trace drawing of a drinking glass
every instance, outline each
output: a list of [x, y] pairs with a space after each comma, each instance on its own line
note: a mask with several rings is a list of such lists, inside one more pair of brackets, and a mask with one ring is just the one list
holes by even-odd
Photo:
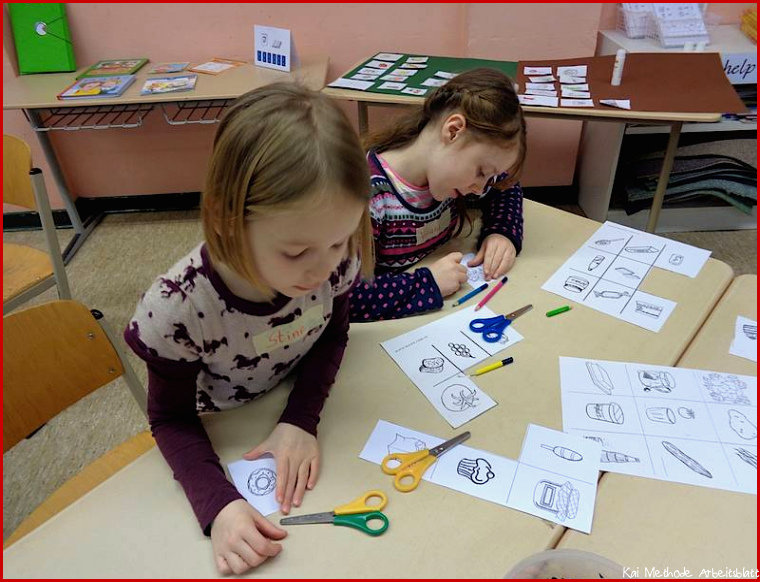
[[652, 421], [667, 424], [676, 424], [676, 418], [672, 409], [668, 407], [653, 407], [646, 409], [646, 416]]
[[586, 413], [589, 418], [596, 420], [617, 424], [623, 424], [624, 420], [624, 416], [623, 409], [617, 403], [611, 402], [613, 403], [590, 403], [586, 405]]
[[742, 327], [743, 331], [748, 338], [752, 340], [757, 340], [757, 325], [744, 324]]
[[638, 376], [639, 380], [644, 387], [644, 391], [647, 392], [654, 390], [665, 393], [670, 393], [675, 386], [676, 385], [674, 377], [669, 372], [652, 370], [638, 370]]
[[569, 276], [566, 280], [564, 284], [564, 289], [577, 293], [581, 293], [589, 285], [589, 281], [580, 277], [574, 276]]

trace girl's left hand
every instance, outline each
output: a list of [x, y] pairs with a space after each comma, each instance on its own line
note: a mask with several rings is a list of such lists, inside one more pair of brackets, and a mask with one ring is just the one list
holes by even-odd
[[253, 460], [266, 453], [270, 453], [274, 456], [277, 472], [276, 499], [281, 505], [281, 511], [285, 514], [289, 513], [291, 505], [300, 506], [306, 489], [312, 489], [317, 482], [319, 467], [319, 451], [316, 437], [296, 426], [286, 423], [278, 423], [267, 439], [256, 447], [242, 456], [248, 460]]
[[473, 267], [483, 264], [483, 268], [485, 279], [489, 280], [501, 277], [508, 272], [513, 265], [516, 257], [516, 249], [513, 243], [506, 237], [500, 234], [491, 234], [484, 239], [480, 249], [474, 258], [469, 261], [468, 266]]

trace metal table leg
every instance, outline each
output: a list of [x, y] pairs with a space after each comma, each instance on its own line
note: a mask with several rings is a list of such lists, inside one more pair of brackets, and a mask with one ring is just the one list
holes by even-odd
[[646, 232], [654, 233], [656, 228], [673, 164], [683, 123], [675, 121], [672, 125], [668, 143], [660, 174], [658, 180], [657, 186], [650, 211], [646, 228]]

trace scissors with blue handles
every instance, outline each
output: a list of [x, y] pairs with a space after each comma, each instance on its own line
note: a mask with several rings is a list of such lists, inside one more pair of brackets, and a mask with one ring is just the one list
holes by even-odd
[[484, 340], [490, 343], [495, 343], [499, 341], [507, 327], [517, 318], [529, 311], [533, 308], [532, 303], [521, 308], [506, 315], [501, 315], [491, 318], [481, 318], [472, 320], [469, 325], [470, 330], [474, 332], [482, 333]]
[[471, 436], [471, 432], [465, 432], [448, 440], [435, 447], [409, 453], [391, 453], [383, 458], [381, 465], [383, 473], [395, 476], [393, 483], [395, 488], [401, 492], [408, 492], [417, 488], [425, 472], [437, 459], [441, 455], [450, 449], [466, 440]]
[[[284, 518], [279, 521], [281, 525], [321, 524], [330, 523], [339, 526], [351, 527], [372, 536], [379, 536], [387, 530], [389, 525], [389, 520], [381, 511], [387, 504], [387, 496], [379, 490], [372, 490], [365, 493], [356, 499], [331, 511]], [[378, 503], [370, 504], [370, 499], [379, 499]]]

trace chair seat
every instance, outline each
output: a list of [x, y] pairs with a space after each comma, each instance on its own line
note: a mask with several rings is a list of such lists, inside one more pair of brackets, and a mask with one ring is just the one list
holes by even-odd
[[17, 296], [46, 279], [53, 276], [53, 267], [49, 255], [45, 252], [27, 246], [3, 243], [3, 303]]
[[112, 449], [86, 467], [79, 473], [66, 482], [33, 511], [4, 542], [4, 549], [8, 547], [29, 533], [83, 496], [88, 492], [155, 446], [155, 442], [149, 431], [144, 431]]

